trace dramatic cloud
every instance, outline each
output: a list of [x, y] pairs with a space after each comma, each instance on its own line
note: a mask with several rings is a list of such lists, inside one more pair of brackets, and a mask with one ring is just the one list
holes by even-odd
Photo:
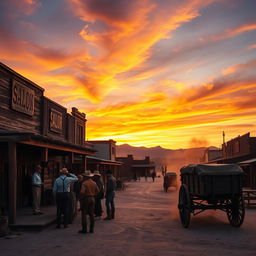
[[33, 81], [45, 88], [45, 95], [68, 108], [75, 106], [87, 114], [87, 139], [114, 139], [121, 143], [129, 143], [133, 145], [160, 146], [171, 148], [181, 148], [204, 145], [214, 145], [219, 146], [222, 140], [221, 133], [225, 129], [227, 138], [255, 130], [256, 115], [254, 95], [256, 90], [256, 53], [255, 49], [256, 25], [255, 13], [256, 3], [252, 1], [186, 0], [175, 1], [143, 0], [139, 1], [129, 0], [60, 0], [50, 1], [28, 0], [5, 0], [0, 2], [0, 60]]
[[232, 37], [234, 37], [243, 33], [256, 30], [256, 23], [251, 23], [253, 24], [244, 24], [236, 28], [232, 29], [227, 29], [224, 33], [210, 37], [209, 39], [201, 39], [204, 40], [220, 40]]
[[[178, 28], [182, 23], [187, 22], [198, 16], [198, 9], [204, 5], [214, 1], [181, 1], [177, 4], [172, 1], [166, 1], [163, 7], [159, 2], [159, 7], [152, 1], [143, 0], [138, 3], [131, 1], [85, 1], [73, 0], [74, 6], [74, 10], [82, 20], [89, 21], [80, 33], [86, 42], [96, 47], [102, 54], [96, 57], [91, 64], [92, 71], [88, 73], [84, 74], [85, 85], [89, 86], [93, 85], [101, 89], [97, 91], [94, 87], [93, 95], [105, 96], [109, 91], [121, 86], [122, 81], [118, 80], [117, 76], [138, 67], [152, 55], [151, 47], [160, 40], [168, 38], [171, 32]], [[101, 87], [107, 83], [109, 87]]]
[[37, 0], [1, 0], [0, 6], [2, 11], [0, 12], [2, 13], [7, 17], [11, 18], [15, 18], [22, 15], [30, 15], [34, 13], [41, 5], [41, 3]]

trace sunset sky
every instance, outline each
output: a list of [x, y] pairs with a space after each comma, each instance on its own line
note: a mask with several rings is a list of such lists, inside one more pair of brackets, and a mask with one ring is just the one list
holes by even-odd
[[134, 146], [160, 146], [172, 149], [214, 145], [219, 147], [222, 142], [222, 131], [225, 131], [227, 140], [248, 132], [256, 134], [256, 0], [249, 0], [100, 0], [0, 0], [0, 61], [44, 88], [46, 96], [71, 110], [72, 105], [87, 114], [87, 139], [114, 139], [120, 144], [127, 143]]

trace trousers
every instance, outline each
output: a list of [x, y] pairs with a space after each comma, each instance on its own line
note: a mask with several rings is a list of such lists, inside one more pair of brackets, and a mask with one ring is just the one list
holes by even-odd
[[106, 199], [105, 203], [107, 211], [107, 215], [111, 215], [110, 214], [115, 212], [115, 205], [114, 201], [115, 193], [114, 191], [106, 194]]
[[63, 224], [66, 225], [68, 224], [68, 212], [69, 196], [69, 192], [58, 192], [60, 193], [56, 193], [56, 197], [57, 215], [57, 225], [61, 225], [61, 218], [63, 214]]
[[41, 197], [41, 186], [32, 186], [33, 203], [33, 210], [36, 212], [40, 211]]
[[92, 196], [88, 197], [84, 197], [81, 201], [81, 208], [82, 222], [82, 226], [86, 228], [87, 226], [86, 214], [87, 215], [89, 215], [90, 221], [90, 227], [92, 227], [94, 226], [95, 218], [94, 220], [95, 203], [95, 198]]

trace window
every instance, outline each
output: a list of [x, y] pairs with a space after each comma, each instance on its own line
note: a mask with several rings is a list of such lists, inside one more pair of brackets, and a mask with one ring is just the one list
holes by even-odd
[[83, 138], [84, 138], [83, 135], [83, 126], [79, 125], [77, 125], [77, 144], [83, 145], [83, 141], [84, 143]]
[[240, 145], [238, 140], [237, 139], [234, 143], [234, 153], [239, 153], [240, 151]]

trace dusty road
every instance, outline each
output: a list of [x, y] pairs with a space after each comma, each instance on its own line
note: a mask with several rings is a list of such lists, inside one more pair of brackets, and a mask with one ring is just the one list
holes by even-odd
[[53, 227], [51, 227], [41, 232], [22, 232], [20, 236], [16, 238], [8, 240], [3, 238], [0, 239], [0, 256], [26, 256], [30, 255], [67, 256], [133, 256], [146, 255], [150, 256], [185, 255], [256, 255], [256, 209], [250, 210], [246, 210], [246, 215], [244, 223], [241, 228], [237, 229], [229, 225], [225, 213], [217, 211], [209, 211], [192, 218], [190, 228], [185, 230], [180, 223], [177, 208], [177, 192], [173, 191], [163, 192], [162, 185], [162, 178], [158, 178], [154, 184], [150, 179], [146, 183], [143, 178], [140, 182], [129, 182], [126, 191], [117, 192], [116, 200], [117, 210], [117, 215], [116, 220], [110, 221], [97, 220], [95, 228], [95, 233], [83, 235], [76, 232], [80, 229], [80, 218], [77, 218], [70, 228], [58, 230]]

